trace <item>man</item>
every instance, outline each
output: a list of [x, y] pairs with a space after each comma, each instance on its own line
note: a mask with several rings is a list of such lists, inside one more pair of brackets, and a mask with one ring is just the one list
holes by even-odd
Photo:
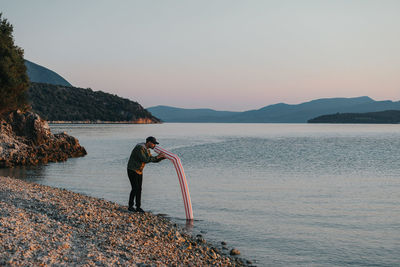
[[[146, 139], [146, 143], [140, 143], [135, 146], [131, 153], [127, 168], [128, 175], [131, 185], [132, 189], [130, 193], [128, 207], [128, 211], [135, 211], [143, 213], [143, 209], [141, 209], [141, 197], [143, 174], [143, 170], [146, 163], [153, 162], [159, 162], [166, 157], [161, 153], [155, 157], [151, 155], [149, 148], [153, 149], [158, 143], [156, 139], [152, 135]], [[133, 207], [135, 198], [136, 200], [136, 209]]]

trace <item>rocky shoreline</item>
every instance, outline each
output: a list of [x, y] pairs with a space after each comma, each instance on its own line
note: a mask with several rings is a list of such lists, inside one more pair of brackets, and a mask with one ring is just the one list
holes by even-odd
[[22, 112], [18, 110], [0, 118], [0, 168], [4, 168], [22, 165], [36, 165], [42, 163], [64, 161], [71, 157], [79, 157], [87, 154], [85, 149], [81, 146], [76, 138], [65, 133], [52, 134], [49, 126], [47, 122], [43, 120], [36, 114], [32, 112]]
[[90, 266], [242, 266], [250, 264], [239, 258], [227, 255], [204, 240], [201, 236], [193, 237], [162, 216], [149, 213], [135, 213], [127, 211], [126, 207], [107, 201], [64, 190], [6, 177], [0, 177], [0, 266], [44, 266], [48, 265], [65, 266], [85, 265]]

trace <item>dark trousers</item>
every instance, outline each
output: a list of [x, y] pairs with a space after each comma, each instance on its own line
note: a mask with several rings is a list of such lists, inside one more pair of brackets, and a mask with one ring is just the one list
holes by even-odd
[[133, 207], [135, 198], [136, 200], [136, 207], [139, 208], [141, 207], [141, 196], [142, 186], [143, 176], [139, 174], [132, 170], [129, 169], [127, 170], [129, 179], [132, 187], [129, 198], [129, 204], [128, 202], [129, 207]]

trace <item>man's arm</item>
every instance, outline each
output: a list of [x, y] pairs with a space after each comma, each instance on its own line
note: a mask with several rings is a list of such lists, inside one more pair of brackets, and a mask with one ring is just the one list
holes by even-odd
[[162, 154], [159, 155], [155, 157], [153, 156], [149, 153], [147, 153], [146, 148], [142, 147], [141, 146], [140, 151], [138, 154], [139, 159], [143, 162], [145, 163], [154, 162], [159, 162], [165, 158]]

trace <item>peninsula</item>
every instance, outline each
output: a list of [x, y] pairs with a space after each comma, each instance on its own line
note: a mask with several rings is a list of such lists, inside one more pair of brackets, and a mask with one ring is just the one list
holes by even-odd
[[400, 110], [389, 110], [380, 112], [356, 113], [339, 113], [320, 116], [309, 120], [308, 123], [354, 123], [377, 124], [396, 124], [400, 123]]
[[161, 121], [144, 108], [138, 103], [109, 93], [87, 89], [68, 86], [40, 83], [35, 83], [31, 82], [28, 91], [28, 99], [32, 107], [32, 110], [38, 114], [44, 119], [54, 123], [60, 122], [69, 123], [125, 123], [147, 124], [154, 123], [160, 123]]

